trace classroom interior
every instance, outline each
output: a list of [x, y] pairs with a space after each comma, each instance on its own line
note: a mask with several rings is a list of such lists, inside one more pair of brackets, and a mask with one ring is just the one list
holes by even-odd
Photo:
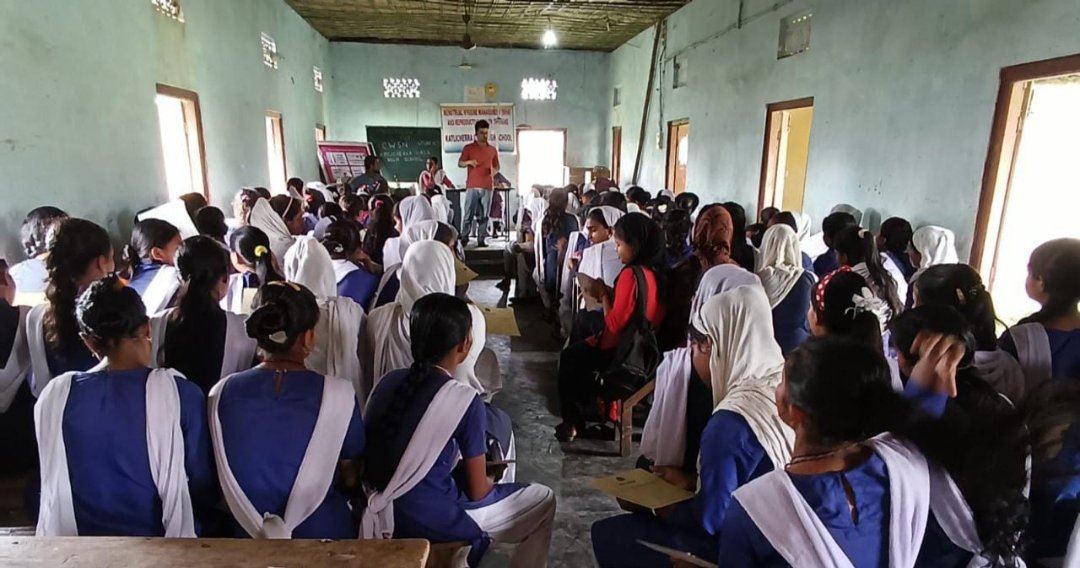
[[[227, 213], [238, 188], [261, 185], [283, 194], [287, 177], [327, 181], [317, 141], [368, 142], [371, 127], [441, 128], [444, 104], [512, 104], [513, 149], [502, 154], [503, 173], [515, 188], [586, 181], [595, 165], [608, 168], [618, 186], [695, 192], [703, 202], [736, 201], [752, 212], [769, 206], [807, 214], [818, 223], [839, 203], [855, 204], [872, 230], [891, 216], [953, 229], [960, 257], [984, 275], [1004, 321], [1015, 321], [1037, 306], [1024, 293], [1026, 259], [1036, 244], [1077, 231], [1072, 213], [1080, 209], [1080, 4], [1075, 0], [905, 0], [613, 0], [597, 3], [576, 1], [236, 0], [0, 0], [0, 165], [4, 188], [0, 202], [0, 258], [22, 259], [17, 230], [27, 210], [53, 204], [103, 225], [115, 238], [127, 239], [137, 212], [194, 190]], [[613, 500], [588, 487], [591, 479], [634, 464], [609, 443], [584, 443], [567, 453], [553, 437], [555, 388], [552, 370], [560, 348], [540, 313], [517, 312], [522, 337], [489, 340], [503, 367], [507, 388], [498, 396], [517, 428], [519, 477], [555, 488], [559, 502], [550, 566], [591, 566], [590, 524], [619, 510]], [[3, 480], [1, 525], [20, 527], [18, 480]], [[491, 279], [480, 279], [471, 293], [493, 306], [507, 301]], [[458, 184], [466, 179], [455, 152], [439, 152], [448, 176]], [[415, 171], [382, 172], [394, 185], [415, 183]], [[507, 551], [495, 546], [488, 566], [510, 565]]]

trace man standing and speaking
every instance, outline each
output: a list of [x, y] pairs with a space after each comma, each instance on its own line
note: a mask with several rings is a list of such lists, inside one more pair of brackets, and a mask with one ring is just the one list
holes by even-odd
[[489, 143], [489, 123], [485, 120], [480, 120], [475, 123], [475, 141], [465, 146], [457, 166], [467, 169], [466, 192], [461, 233], [462, 245], [467, 245], [473, 225], [477, 228], [478, 246], [485, 247], [488, 219], [494, 186], [494, 178], [500, 169], [500, 165], [497, 148]]

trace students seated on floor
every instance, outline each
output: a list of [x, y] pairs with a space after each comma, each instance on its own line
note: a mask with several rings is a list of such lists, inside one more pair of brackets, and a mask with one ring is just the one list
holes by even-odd
[[365, 309], [371, 304], [379, 283], [379, 276], [372, 272], [371, 260], [362, 252], [360, 226], [352, 220], [335, 220], [328, 225], [320, 241], [330, 254], [332, 260], [338, 295], [349, 298]]
[[810, 331], [807, 316], [810, 305], [810, 298], [814, 283], [814, 275], [802, 266], [800, 245], [795, 231], [785, 223], [779, 221], [766, 231], [758, 257], [758, 266], [756, 273], [760, 277], [772, 311], [773, 330], [783, 353], [789, 353], [809, 337]]
[[1027, 294], [1041, 305], [1040, 310], [1024, 319], [1004, 333], [999, 341], [1001, 348], [1017, 357], [1025, 373], [1029, 389], [1050, 378], [1080, 379], [1080, 312], [1076, 309], [1080, 297], [1080, 239], [1056, 239], [1040, 245], [1032, 252], [1028, 265]]
[[[685, 347], [680, 347], [665, 353], [663, 360], [656, 372], [656, 385], [651, 408], [642, 433], [640, 466], [678, 466], [690, 476], [696, 473], [702, 432], [713, 411], [711, 385], [702, 379], [692, 362], [692, 357], [706, 352], [709, 345], [703, 345], [699, 334], [692, 334], [699, 340]], [[706, 302], [716, 295], [743, 286], [761, 288], [761, 281], [755, 274], [733, 264], [724, 263], [713, 267], [705, 272], [693, 297], [691, 313], [697, 313]]]
[[740, 286], [712, 297], [695, 315], [691, 330], [692, 364], [699, 377], [711, 384], [713, 411], [701, 436], [698, 476], [687, 474], [681, 464], [653, 467], [653, 472], [675, 486], [698, 491], [693, 499], [658, 512], [640, 511], [599, 521], [592, 528], [593, 549], [600, 567], [664, 567], [672, 565], [669, 558], [636, 544], [638, 539], [688, 552], [712, 562], [717, 560], [716, 543], [735, 490], [750, 481], [787, 463], [792, 455], [793, 434], [777, 415], [776, 387], [781, 381], [784, 359], [772, 334], [767, 296], [755, 286]]
[[27, 260], [9, 266], [9, 273], [20, 293], [29, 294], [44, 293], [48, 276], [45, 262], [50, 231], [56, 223], [68, 217], [67, 213], [56, 207], [44, 206], [33, 209], [27, 214], [20, 228], [21, 243]]
[[77, 321], [81, 341], [102, 363], [87, 371], [64, 373], [50, 382], [40, 396], [35, 413], [41, 466], [41, 496], [37, 536], [138, 536], [195, 537], [200, 530], [198, 517], [215, 503], [217, 495], [210, 452], [205, 400], [199, 388], [174, 370], [152, 366], [149, 323], [139, 295], [115, 276], [108, 276], [91, 284], [79, 298], [70, 318]]
[[362, 374], [359, 357], [359, 343], [365, 322], [365, 314], [361, 306], [349, 298], [338, 296], [332, 261], [326, 249], [312, 237], [299, 237], [285, 256], [284, 273], [288, 281], [303, 286], [316, 297], [319, 314], [316, 330], [316, 339], [306, 359], [306, 365], [316, 372], [348, 380], [357, 392], [361, 392], [361, 378]]
[[[720, 534], [720, 558], [730, 566], [966, 566], [975, 553], [986, 556], [990, 565], [1011, 565], [1019, 559], [1025, 504], [1022, 491], [1025, 445], [1019, 420], [1004, 420], [994, 430], [1000, 445], [975, 456], [968, 446], [980, 432], [949, 423], [949, 411], [936, 424], [912, 418], [920, 412], [891, 389], [887, 367], [879, 349], [840, 339], [825, 338], [810, 341], [789, 357], [777, 396], [778, 412], [796, 433], [792, 457], [783, 470], [775, 470], [738, 490]], [[920, 408], [933, 409], [955, 392], [955, 368], [965, 349], [935, 335], [925, 335], [918, 346], [919, 362], [913, 374], [930, 401]], [[987, 426], [971, 413], [963, 417]]]
[[829, 215], [822, 221], [822, 238], [828, 249], [814, 260], [813, 269], [818, 278], [822, 278], [840, 268], [839, 260], [832, 242], [841, 230], [851, 226], [858, 226], [851, 214], [843, 212], [837, 212]]
[[17, 287], [9, 273], [6, 261], [0, 258], [0, 431], [5, 432], [0, 438], [0, 455], [5, 456], [0, 462], [0, 474], [13, 475], [22, 475], [33, 469], [37, 463], [33, 412], [35, 399], [25, 378], [30, 365], [25, 322], [29, 307], [14, 305]]
[[109, 235], [104, 229], [90, 221], [75, 218], [61, 220], [54, 228], [47, 251], [46, 266], [49, 276], [46, 292], [46, 302], [31, 309], [26, 318], [26, 333], [31, 363], [30, 382], [34, 395], [38, 396], [53, 377], [71, 371], [85, 371], [96, 365], [97, 361], [80, 337], [75, 313], [76, 299], [91, 283], [114, 271], [113, 249]]
[[890, 272], [885, 266], [883, 256], [877, 250], [875, 237], [868, 230], [853, 226], [841, 230], [833, 241], [841, 266], [846, 267], [863, 276], [874, 295], [887, 304], [891, 312], [890, 317], [900, 313], [904, 307], [904, 299], [907, 295], [907, 284], [897, 278], [902, 278], [902, 274]]
[[887, 256], [900, 270], [904, 277], [905, 282], [910, 282], [915, 272], [915, 268], [912, 264], [909, 252], [912, 247], [913, 228], [907, 220], [897, 217], [892, 217], [882, 222], [877, 239], [878, 248], [881, 253]]
[[255, 361], [255, 342], [247, 336], [244, 326], [244, 317], [221, 308], [220, 303], [225, 293], [228, 282], [228, 254], [214, 239], [198, 235], [184, 241], [176, 255], [176, 266], [181, 283], [176, 307], [164, 311], [151, 319], [152, 362], [156, 365], [177, 370], [207, 393], [222, 377], [251, 368]]
[[471, 342], [472, 316], [466, 302], [443, 293], [432, 293], [416, 300], [408, 312], [411, 364], [406, 368], [395, 370], [380, 380], [367, 404], [367, 437], [369, 442], [365, 458], [364, 480], [371, 487], [361, 524], [361, 538], [423, 538], [436, 542], [468, 542], [468, 565], [476, 567], [491, 541], [517, 544], [511, 564], [518, 567], [546, 566], [556, 502], [552, 490], [542, 485], [494, 484], [487, 477], [484, 404], [477, 392], [453, 379], [458, 366], [467, 358]]
[[997, 319], [992, 298], [977, 271], [966, 264], [941, 264], [928, 268], [914, 285], [915, 289], [913, 296], [915, 306], [950, 306], [960, 313], [971, 328], [975, 342], [974, 366], [988, 383], [1016, 404], [1021, 402], [1027, 389], [1025, 375], [1015, 356], [998, 347], [996, 328]]
[[602, 301], [605, 315], [605, 327], [599, 334], [565, 348], [560, 355], [558, 374], [558, 386], [562, 422], [556, 429], [556, 437], [562, 441], [573, 441], [584, 429], [588, 414], [586, 409], [595, 405], [600, 388], [594, 374], [607, 370], [612, 361], [622, 333], [634, 317], [639, 303], [638, 280], [644, 281], [646, 302], [643, 308], [646, 318], [655, 329], [663, 319], [663, 308], [660, 302], [663, 278], [661, 273], [664, 249], [663, 233], [655, 221], [643, 214], [626, 214], [616, 223], [614, 236], [618, 256], [626, 267], [620, 272], [613, 291], [601, 281], [597, 281], [595, 289], [584, 292]]
[[169, 222], [158, 219], [145, 219], [136, 223], [132, 231], [131, 242], [124, 249], [124, 260], [128, 267], [128, 285], [140, 294], [149, 314], [153, 315], [172, 305], [179, 284], [175, 267], [175, 255], [182, 241], [179, 230]]
[[355, 392], [347, 379], [324, 375], [308, 368], [305, 362], [315, 347], [320, 310], [314, 294], [296, 283], [270, 282], [260, 289], [257, 308], [245, 323], [248, 335], [257, 341], [264, 362], [252, 369], [232, 375], [217, 383], [209, 394], [209, 422], [217, 471], [225, 501], [236, 521], [235, 535], [260, 538], [351, 539], [359, 533], [347, 498], [360, 495], [359, 470], [365, 447], [365, 432]]

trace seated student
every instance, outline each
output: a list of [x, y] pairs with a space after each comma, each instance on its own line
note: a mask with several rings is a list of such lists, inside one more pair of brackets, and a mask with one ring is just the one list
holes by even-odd
[[275, 195], [268, 200], [269, 205], [284, 223], [290, 235], [295, 236], [304, 235], [308, 231], [304, 215], [304, 201], [291, 195]]
[[[720, 557], [729, 566], [966, 566], [975, 553], [987, 556], [987, 565], [1012, 565], [1019, 560], [1022, 514], [1009, 514], [1003, 507], [1024, 508], [1022, 490], [1010, 478], [970, 477], [977, 467], [995, 473], [1004, 467], [1023, 470], [1022, 424], [1014, 420], [1007, 425], [1008, 437], [987, 457], [999, 457], [1000, 463], [958, 464], [957, 456], [971, 457], [965, 446], [973, 432], [918, 420], [916, 406], [891, 390], [886, 363], [878, 349], [836, 337], [810, 340], [789, 357], [776, 399], [780, 414], [796, 433], [793, 456], [783, 470], [776, 470], [737, 490], [720, 535]], [[954, 388], [956, 367], [963, 350], [936, 336], [925, 336], [919, 348], [921, 357], [915, 374], [932, 397], [943, 401]]]
[[518, 214], [519, 223], [515, 242], [509, 243], [503, 253], [503, 279], [496, 284], [497, 288], [509, 294], [511, 282], [516, 282], [514, 303], [523, 303], [535, 297], [530, 298], [530, 293], [535, 291], [531, 274], [536, 267], [535, 238], [530, 208], [522, 207]]
[[96, 536], [195, 537], [199, 529], [197, 520], [217, 499], [207, 430], [205, 400], [199, 388], [172, 369], [152, 368], [148, 318], [138, 294], [113, 275], [94, 282], [80, 297], [72, 318], [77, 319], [82, 341], [102, 363], [86, 372], [68, 372], [54, 379], [40, 395], [36, 410], [41, 466], [41, 500], [37, 536]]
[[367, 225], [371, 213], [368, 207], [367, 199], [350, 193], [340, 196], [338, 204], [343, 218], [352, 220], [363, 226]]
[[1004, 333], [999, 341], [1001, 348], [1017, 357], [1026, 376], [1028, 389], [1050, 378], [1080, 379], [1080, 312], [1076, 309], [1080, 298], [1080, 239], [1056, 239], [1045, 243], [1036, 248], [1031, 255], [1028, 266], [1027, 294], [1041, 305], [1040, 310], [1024, 319]]
[[176, 255], [176, 266], [182, 283], [176, 308], [167, 309], [151, 319], [152, 362], [177, 370], [207, 393], [222, 377], [251, 368], [255, 360], [255, 342], [248, 338], [244, 330], [244, 318], [238, 314], [225, 311], [220, 305], [228, 283], [228, 256], [218, 243], [209, 237], [197, 236], [184, 241]]
[[[749, 271], [756, 271], [756, 253], [753, 247], [747, 242], [746, 231], [747, 220], [745, 210], [742, 206], [734, 202], [726, 202], [719, 205], [727, 210], [732, 218], [733, 234], [731, 258], [741, 267]], [[717, 205], [706, 205], [699, 214], [703, 216], [709, 208]]]
[[364, 330], [365, 313], [361, 306], [350, 298], [338, 296], [332, 260], [326, 249], [312, 237], [297, 237], [296, 243], [285, 256], [284, 271], [286, 280], [303, 286], [316, 297], [319, 314], [316, 330], [316, 340], [306, 360], [306, 365], [316, 372], [336, 377], [350, 381], [357, 392], [361, 392], [361, 370], [359, 356], [359, 339]]
[[365, 458], [364, 479], [371, 489], [361, 523], [361, 538], [422, 538], [437, 542], [469, 542], [468, 564], [476, 567], [491, 541], [517, 544], [511, 563], [517, 567], [546, 566], [555, 509], [554, 492], [542, 485], [494, 484], [487, 478], [484, 403], [475, 391], [452, 378], [470, 350], [472, 318], [466, 302], [443, 293], [432, 293], [416, 300], [408, 312], [411, 365], [385, 375], [376, 387], [367, 406], [367, 437], [369, 442]]
[[702, 276], [713, 267], [732, 263], [731, 254], [734, 231], [730, 214], [722, 207], [712, 207], [702, 212], [693, 227], [692, 254], [672, 267], [669, 274], [664, 301], [666, 311], [664, 319], [657, 331], [658, 346], [663, 352], [686, 345], [686, 328], [690, 321], [691, 307]]
[[672, 207], [658, 217], [665, 234], [666, 247], [665, 256], [665, 263], [667, 268], [671, 268], [691, 255], [693, 251], [690, 241], [690, 234], [695, 226], [688, 211]]
[[19, 291], [23, 293], [41, 293], [45, 291], [48, 274], [45, 261], [49, 234], [55, 224], [68, 217], [67, 213], [55, 207], [44, 206], [33, 209], [29, 212], [23, 221], [20, 232], [22, 246], [27, 259], [10, 267], [9, 273]]
[[909, 253], [911, 264], [916, 269], [909, 282], [914, 283], [924, 270], [936, 264], [954, 264], [960, 262], [955, 247], [955, 235], [951, 230], [936, 226], [926, 226], [918, 229], [913, 234]]
[[783, 353], [788, 354], [809, 337], [810, 332], [807, 314], [810, 307], [810, 298], [814, 285], [814, 276], [802, 266], [800, 246], [795, 231], [785, 223], [779, 221], [766, 231], [758, 259], [759, 266], [756, 272], [760, 278], [771, 307], [774, 333]]
[[[626, 213], [614, 207], [604, 205], [591, 208], [586, 216], [584, 229], [587, 245], [580, 255], [580, 260], [575, 267], [575, 272], [602, 280], [608, 286], [614, 286], [617, 275], [622, 271], [623, 265], [616, 251], [616, 243], [612, 240], [615, 225]], [[582, 310], [578, 312], [570, 327], [569, 337], [572, 344], [601, 332], [604, 326], [604, 316], [602, 307], [594, 311]]]
[[[432, 240], [440, 241], [447, 246], [458, 260], [462, 260], [458, 244], [458, 234], [456, 228], [444, 223], [433, 221], [419, 221], [410, 226], [397, 241], [399, 249], [399, 256], [403, 258], [410, 246], [418, 242]], [[380, 307], [394, 301], [400, 288], [400, 281], [401, 263], [384, 268], [371, 304], [372, 308]], [[462, 290], [458, 290], [460, 296], [464, 296], [467, 286], [467, 282]]]
[[[328, 218], [334, 220], [345, 219], [345, 213], [337, 203], [329, 201], [319, 207], [316, 214], [319, 221], [321, 221]], [[312, 231], [317, 231], [318, 222], [315, 227], [317, 228]], [[351, 218], [354, 222], [356, 223], [355, 218]], [[318, 238], [317, 234], [314, 235]]]
[[[800, 244], [805, 235], [809, 232], [810, 223], [809, 216], [802, 214], [798, 214], [802, 217], [797, 217], [795, 213], [788, 211], [783, 211], [772, 216], [767, 225], [767, 229], [778, 224], [783, 224], [788, 226], [796, 233], [796, 239]], [[812, 259], [806, 254], [802, 252], [800, 247], [800, 261], [803, 269], [812, 274], [814, 273], [814, 264]], [[800, 219], [804, 222], [800, 225]]]
[[[258, 229], [266, 235], [269, 241], [269, 246], [275, 260], [279, 263], [283, 262], [286, 253], [293, 244], [295, 239], [294, 234], [278, 212], [272, 207], [269, 200], [259, 198], [253, 203], [248, 219], [248, 225]], [[291, 205], [291, 209], [300, 210], [298, 201], [289, 199], [286, 203]], [[295, 218], [300, 218], [298, 212]]]
[[942, 264], [928, 268], [914, 285], [914, 306], [950, 306], [959, 312], [971, 327], [975, 342], [974, 366], [988, 383], [1015, 403], [1020, 403], [1027, 387], [1023, 370], [1014, 356], [998, 348], [996, 330], [997, 319], [992, 298], [977, 271], [965, 264]]
[[701, 379], [711, 384], [713, 412], [702, 432], [699, 458], [700, 476], [685, 473], [682, 464], [652, 467], [653, 472], [670, 483], [686, 489], [699, 488], [695, 497], [655, 516], [645, 510], [596, 522], [592, 529], [593, 548], [599, 567], [662, 567], [671, 565], [669, 558], [637, 545], [637, 539], [688, 552], [710, 561], [716, 562], [716, 540], [732, 500], [732, 491], [789, 461], [792, 451], [793, 433], [781, 422], [775, 398], [776, 387], [781, 381], [783, 358], [772, 336], [768, 315], [768, 301], [762, 290], [753, 286], [738, 286], [707, 301], [694, 316], [691, 333], [694, 350], [690, 363]]
[[646, 211], [649, 202], [652, 198], [651, 194], [644, 189], [638, 186], [631, 186], [625, 193], [625, 197], [627, 201], [627, 212], [632, 213], [642, 213]]
[[85, 371], [96, 365], [97, 361], [79, 336], [79, 328], [75, 316], [76, 298], [93, 282], [114, 271], [113, 251], [109, 235], [104, 229], [90, 221], [69, 217], [59, 222], [54, 229], [47, 250], [46, 265], [49, 275], [46, 291], [47, 302], [31, 309], [26, 318], [26, 333], [31, 363], [30, 383], [35, 396], [39, 395], [44, 387], [54, 376], [71, 371]]
[[34, 468], [37, 462], [34, 435], [34, 398], [28, 382], [24, 380], [30, 364], [26, 337], [25, 322], [29, 307], [14, 305], [17, 286], [11, 277], [5, 260], [0, 259], [0, 429], [4, 434], [0, 439], [0, 455], [5, 456], [0, 465], [0, 474], [23, 475]]
[[700, 202], [700, 198], [694, 193], [685, 191], [674, 197], [674, 203], [676, 207], [688, 211], [692, 217], [696, 219], [695, 214]]
[[657, 223], [647, 216], [626, 214], [616, 223], [614, 236], [618, 256], [625, 266], [617, 278], [613, 292], [600, 280], [593, 290], [584, 292], [601, 301], [605, 315], [605, 327], [600, 333], [563, 349], [560, 355], [558, 374], [558, 385], [562, 422], [556, 429], [555, 435], [560, 441], [571, 442], [585, 428], [585, 408], [594, 404], [599, 391], [599, 385], [594, 378], [596, 373], [606, 370], [612, 361], [623, 330], [629, 325], [637, 310], [638, 298], [637, 274], [639, 270], [645, 285], [646, 305], [644, 311], [646, 317], [655, 329], [663, 319], [663, 308], [660, 300], [661, 276], [664, 248], [663, 234]]
[[248, 313], [251, 306], [243, 306], [244, 289], [257, 289], [261, 283], [277, 280], [284, 280], [280, 273], [277, 263], [269, 247], [270, 243], [265, 233], [253, 226], [248, 225], [233, 231], [229, 236], [231, 262], [235, 272], [229, 276], [229, 283], [226, 293], [221, 302], [222, 308], [234, 313]]
[[[397, 203], [394, 207], [394, 218], [397, 235], [402, 235], [413, 225], [424, 221], [435, 221], [435, 214], [430, 202], [422, 196], [409, 196]], [[383, 260], [382, 265], [388, 268], [401, 263], [402, 259], [400, 248], [400, 236], [396, 236], [387, 239], [383, 247], [382, 256]]]
[[625, 195], [615, 190], [614, 190], [601, 193], [599, 204], [605, 206], [611, 206], [625, 213], [628, 211], [627, 204], [627, 199]]
[[825, 253], [821, 254], [813, 263], [813, 271], [818, 277], [822, 278], [840, 268], [840, 264], [833, 246], [833, 241], [840, 230], [852, 226], [857, 226], [854, 218], [850, 213], [839, 212], [831, 214], [824, 219], [822, 223], [823, 240], [828, 249]]
[[[1064, 557], [1068, 548], [1071, 535], [1080, 515], [1080, 381], [1047, 381], [1034, 388], [1025, 398], [1023, 408], [1032, 441], [1031, 488], [1031, 522], [1027, 535], [1031, 543], [1028, 552], [1029, 559], [1039, 560]], [[1053, 562], [1047, 561], [1038, 565], [1053, 566]], [[1059, 566], [1075, 566], [1067, 561]]]
[[362, 253], [360, 228], [353, 220], [331, 221], [320, 241], [328, 251], [333, 261], [333, 269], [337, 285], [337, 295], [350, 298], [363, 308], [370, 305], [379, 283], [379, 277], [372, 273], [364, 261], [369, 259]]
[[884, 267], [882, 257], [877, 250], [875, 237], [867, 230], [852, 226], [841, 230], [832, 241], [841, 265], [863, 276], [874, 295], [886, 303], [890, 310], [889, 318], [899, 314], [904, 308], [903, 299], [907, 293], [906, 283], [902, 283]]
[[325, 376], [304, 365], [317, 340], [316, 326], [321, 314], [314, 294], [298, 284], [274, 281], [260, 288], [258, 306], [245, 323], [248, 335], [257, 341], [264, 362], [252, 369], [228, 376], [215, 385], [209, 394], [209, 421], [217, 470], [226, 503], [237, 522], [236, 535], [258, 538], [355, 539], [358, 529], [348, 502], [348, 494], [359, 494], [358, 469], [365, 447], [365, 433], [355, 392], [347, 379]]
[[562, 266], [569, 236], [579, 229], [577, 217], [567, 211], [569, 203], [567, 190], [562, 189], [555, 189], [548, 198], [548, 206], [542, 217], [540, 234], [543, 240], [544, 278], [544, 288], [551, 301], [549, 305], [554, 306], [558, 305], [559, 283], [559, 267]]
[[300, 191], [304, 201], [303, 210], [304, 235], [314, 230], [315, 226], [319, 219], [318, 211], [322, 206], [326, 204], [326, 199], [322, 192], [314, 188], [302, 188]]
[[911, 225], [907, 220], [897, 217], [892, 217], [882, 222], [877, 239], [877, 245], [880, 252], [888, 257], [891, 262], [898, 268], [905, 281], [910, 281], [916, 269], [911, 262], [911, 255], [909, 254], [912, 244], [913, 231]]
[[[702, 432], [713, 411], [711, 387], [697, 372], [692, 364], [692, 357], [708, 357], [709, 341], [691, 328], [689, 345], [666, 352], [656, 372], [656, 387], [651, 408], [642, 433], [641, 443], [642, 459], [638, 460], [639, 466], [680, 466], [689, 476], [696, 473]], [[761, 287], [760, 279], [756, 275], [733, 264], [721, 264], [708, 269], [700, 279], [700, 284], [693, 296], [691, 313], [697, 313], [703, 304], [714, 296], [741, 286]], [[664, 321], [671, 317], [669, 312]]]
[[134, 225], [130, 244], [124, 248], [124, 260], [128, 266], [128, 285], [139, 293], [150, 315], [154, 315], [172, 304], [179, 284], [175, 268], [175, 255], [182, 241], [179, 230], [170, 223], [157, 219], [144, 219]]
[[370, 216], [366, 226], [363, 245], [364, 252], [376, 263], [384, 267], [389, 266], [383, 256], [383, 251], [388, 240], [400, 236], [395, 224], [394, 211], [395, 205], [392, 199], [387, 195], [376, 195], [370, 199]]
[[216, 207], [208, 206], [197, 211], [193, 220], [196, 227], [200, 234], [211, 238], [223, 245], [226, 243], [226, 236], [229, 230], [225, 220], [224, 213]]

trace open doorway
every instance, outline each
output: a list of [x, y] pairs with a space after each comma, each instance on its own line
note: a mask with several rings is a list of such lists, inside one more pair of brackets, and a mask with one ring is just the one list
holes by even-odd
[[813, 117], [813, 97], [768, 105], [758, 211], [767, 207], [775, 207], [783, 211], [802, 212], [805, 198], [805, 185], [808, 162], [809, 146]]
[[566, 129], [518, 129], [517, 134], [517, 173], [519, 191], [527, 191], [534, 185], [546, 185], [562, 187], [565, 183], [566, 173], [565, 163], [566, 159]]
[[287, 179], [282, 118], [281, 113], [274, 111], [267, 111], [265, 120], [267, 152], [271, 193], [280, 194], [287, 193], [286, 185]]
[[1025, 283], [1030, 252], [1040, 244], [1055, 238], [1080, 236], [1080, 229], [1070, 215], [1058, 212], [1080, 211], [1080, 188], [1076, 152], [1080, 145], [1080, 55], [1006, 68], [1001, 73], [1001, 83], [987, 161], [971, 259], [974, 266], [979, 269], [993, 296], [998, 315], [1007, 325], [1038, 309], [1038, 305], [1026, 296]]
[[187, 193], [200, 193], [209, 198], [206, 177], [205, 155], [201, 127], [201, 115], [197, 93], [186, 90], [158, 84], [156, 102], [168, 192], [171, 199]]
[[686, 179], [688, 159], [688, 141], [690, 124], [688, 119], [669, 122], [668, 134], [667, 187], [676, 194], [686, 191]]

